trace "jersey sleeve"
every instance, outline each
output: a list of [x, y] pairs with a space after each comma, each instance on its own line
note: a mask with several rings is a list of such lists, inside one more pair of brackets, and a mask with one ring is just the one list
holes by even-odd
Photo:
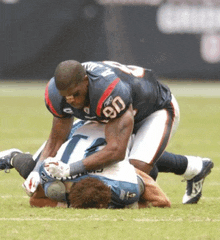
[[59, 93], [55, 85], [55, 80], [53, 77], [48, 83], [45, 90], [45, 104], [47, 108], [55, 117], [62, 118], [68, 118], [72, 117], [72, 115], [63, 113], [62, 109], [63, 99], [61, 95]]
[[124, 83], [117, 77], [108, 85], [104, 91], [99, 99], [97, 104], [96, 111], [97, 116], [103, 119], [108, 120], [120, 117], [122, 115], [125, 113], [132, 102], [131, 93], [129, 86]]

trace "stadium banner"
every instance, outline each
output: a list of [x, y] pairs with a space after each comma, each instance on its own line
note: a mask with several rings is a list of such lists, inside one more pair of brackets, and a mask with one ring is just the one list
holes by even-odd
[[166, 0], [64, 0], [37, 0], [0, 0], [0, 11], [3, 23], [0, 28], [2, 39], [0, 61], [0, 77], [7, 79], [21, 78], [42, 79], [47, 79], [51, 77], [57, 64], [61, 61], [69, 59], [75, 59], [79, 61], [98, 60], [110, 60], [128, 64], [138, 65], [148, 68], [154, 69], [159, 77], [180, 79], [185, 78], [194, 79], [220, 79], [220, 1], [216, 0]]
[[53, 76], [55, 68], [60, 61], [71, 59], [75, 59], [79, 61], [96, 60], [102, 59], [107, 56], [105, 38], [105, 33], [103, 19], [104, 7], [92, 0], [4, 0], [0, 0], [0, 8], [1, 20], [0, 31], [1, 37], [0, 52], [0, 79], [18, 79], [22, 78], [31, 79], [47, 79]]

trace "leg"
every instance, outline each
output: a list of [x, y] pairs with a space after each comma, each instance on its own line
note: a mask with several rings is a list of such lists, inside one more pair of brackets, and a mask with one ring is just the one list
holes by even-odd
[[188, 162], [187, 157], [185, 156], [174, 154], [170, 153], [165, 151], [161, 156], [156, 163], [157, 169], [158, 167], [158, 172], [170, 172], [174, 173], [178, 175], [183, 175], [187, 168]]
[[0, 168], [1, 170], [5, 170], [5, 172], [8, 172], [9, 169], [15, 168], [24, 179], [26, 179], [31, 171], [32, 171], [36, 163], [35, 162], [33, 159], [31, 154], [26, 154], [17, 149], [10, 149], [0, 153]]
[[153, 167], [159, 158], [163, 153], [171, 137], [175, 132], [178, 126], [179, 122], [179, 108], [178, 104], [172, 95], [172, 101], [169, 108], [160, 110], [155, 112], [148, 117], [140, 123], [135, 126], [134, 133], [134, 139], [131, 151], [129, 158], [131, 163], [137, 168], [143, 171], [148, 174], [149, 174]]
[[186, 156], [188, 161], [187, 169], [186, 170], [183, 175], [183, 176], [187, 181], [186, 191], [184, 197], [183, 195], [182, 203], [185, 204], [190, 204], [197, 203], [200, 199], [202, 195], [202, 189], [204, 181], [206, 177], [211, 171], [211, 170], [214, 166], [213, 162], [208, 158], [204, 158], [192, 156]]
[[4, 170], [7, 173], [11, 171], [9, 170], [13, 168], [13, 166], [11, 164], [11, 158], [12, 160], [14, 156], [19, 153], [23, 153], [18, 149], [12, 148], [14, 149], [11, 149], [0, 152], [0, 170]]
[[150, 170], [149, 176], [151, 177], [156, 181], [158, 174], [158, 169], [156, 163], [151, 171]]
[[186, 156], [174, 154], [166, 152], [164, 152], [157, 162], [155, 167], [157, 167], [159, 172], [171, 172], [178, 175], [182, 175], [187, 182], [186, 191], [182, 201], [184, 205], [185, 204], [188, 204], [197, 203], [201, 197], [202, 195], [202, 189], [204, 180], [207, 175], [211, 172], [211, 167], [212, 169], [214, 165], [213, 163], [210, 159], [192, 156]]
[[18, 172], [25, 180], [31, 172], [34, 168], [36, 164], [36, 163], [33, 159], [31, 154], [19, 153], [21, 154], [18, 154], [12, 159], [11, 164]]
[[7, 150], [0, 152], [0, 170], [5, 170], [5, 172], [9, 172], [10, 169], [15, 168], [24, 179], [26, 179], [30, 173], [34, 168], [41, 154], [41, 152], [44, 147], [46, 143], [46, 141], [38, 150], [33, 156], [30, 154], [26, 153], [22, 153], [19, 149], [15, 149], [15, 148]]
[[129, 157], [131, 164], [145, 173], [149, 174], [153, 167], [156, 162], [167, 146], [170, 135], [172, 123], [172, 118], [167, 115], [167, 111], [165, 109], [156, 112], [149, 116], [142, 124], [139, 128], [134, 136], [134, 140]]
[[130, 163], [136, 168], [142, 171], [147, 174], [150, 174], [151, 170], [152, 172], [153, 166], [154, 165], [146, 163], [139, 160], [134, 159], [130, 159]]

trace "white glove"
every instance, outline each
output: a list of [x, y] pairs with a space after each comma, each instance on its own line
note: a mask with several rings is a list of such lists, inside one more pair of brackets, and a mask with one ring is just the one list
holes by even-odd
[[59, 160], [52, 158], [48, 158], [47, 160], [46, 158], [44, 165], [45, 169], [52, 177], [59, 178], [64, 178], [64, 179], [70, 176], [70, 166], [67, 164], [66, 164]]
[[33, 195], [37, 188], [40, 182], [40, 176], [38, 172], [34, 171], [32, 171], [29, 175], [28, 177], [22, 185], [22, 186], [25, 190], [28, 196], [31, 197]]

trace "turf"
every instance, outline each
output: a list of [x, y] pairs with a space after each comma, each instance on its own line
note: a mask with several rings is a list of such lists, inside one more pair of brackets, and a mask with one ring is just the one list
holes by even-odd
[[[220, 210], [219, 206], [220, 194], [220, 151], [220, 141], [219, 137], [220, 129], [220, 98], [211, 96], [201, 97], [197, 95], [193, 97], [189, 95], [185, 96], [176, 94], [181, 110], [181, 121], [177, 132], [168, 146], [167, 150], [175, 153], [208, 157], [212, 158], [215, 165], [211, 173], [205, 180], [202, 199], [195, 205], [185, 205], [181, 203], [186, 184], [181, 177], [170, 174], [160, 174], [157, 181], [172, 201], [171, 209], [162, 209], [154, 208], [138, 210], [75, 210], [71, 209], [31, 208], [26, 195], [21, 186], [23, 180], [14, 169], [8, 174], [0, 171], [0, 233], [1, 239], [19, 240], [28, 239], [94, 239], [98, 240], [135, 239], [141, 240], [146, 239], [199, 239], [206, 240], [220, 239]], [[18, 148], [25, 152], [34, 153], [48, 136], [50, 131], [52, 117], [44, 105], [44, 82], [26, 83], [0, 82], [0, 113], [0, 151], [14, 147]], [[176, 90], [179, 84], [175, 84]]]

